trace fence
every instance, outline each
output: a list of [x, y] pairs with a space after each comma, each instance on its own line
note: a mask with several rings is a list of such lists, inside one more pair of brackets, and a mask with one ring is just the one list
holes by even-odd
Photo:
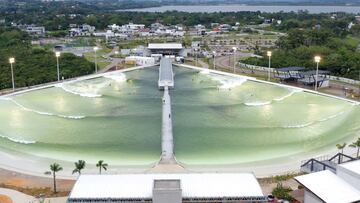
[[[360, 85], [360, 81], [359, 80], [355, 80], [347, 78], [345, 78], [331, 75], [327, 77], [330, 79], [330, 80], [342, 82], [354, 85]], [[267, 67], [265, 67], [253, 65], [243, 63], [239, 63], [240, 68], [245, 68], [260, 71], [268, 72], [269, 70], [269, 68]], [[272, 68], [270, 68], [270, 72], [272, 73], [277, 69]]]

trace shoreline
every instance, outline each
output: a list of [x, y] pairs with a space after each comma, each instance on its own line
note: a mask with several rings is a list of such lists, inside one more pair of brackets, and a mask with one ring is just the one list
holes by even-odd
[[360, 4], [274, 4], [268, 4], [264, 3], [254, 4], [216, 4], [206, 5], [202, 4], [188, 5], [166, 5], [154, 7], [141, 8], [125, 9], [119, 9], [114, 12], [149, 12], [147, 13], [161, 12], [159, 13], [178, 11], [176, 12], [193, 13], [215, 13], [220, 11], [229, 13], [234, 12], [255, 12], [259, 11], [262, 13], [277, 13], [282, 11], [286, 13], [294, 12], [298, 12], [300, 10], [307, 10], [311, 14], [331, 13], [338, 12], [344, 12], [350, 14], [358, 14], [359, 12]]

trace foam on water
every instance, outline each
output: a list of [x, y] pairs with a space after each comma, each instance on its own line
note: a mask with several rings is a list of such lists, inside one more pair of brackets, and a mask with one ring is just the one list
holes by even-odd
[[102, 77], [107, 78], [108, 78], [113, 80], [117, 82], [122, 82], [126, 81], [126, 75], [123, 73], [118, 73], [116, 74], [107, 74]]
[[271, 104], [271, 101], [267, 101], [265, 102], [249, 102], [243, 103], [247, 106], [262, 106]]
[[204, 70], [199, 73], [209, 76], [212, 79], [220, 83], [221, 84], [217, 87], [220, 89], [225, 90], [231, 90], [231, 89], [241, 85], [248, 80], [244, 78], [234, 78], [223, 76], [212, 74], [211, 74], [209, 70]]
[[244, 103], [245, 105], [250, 106], [262, 106], [271, 104], [273, 101], [277, 101], [278, 102], [283, 100], [294, 95], [296, 93], [304, 91], [300, 89], [289, 89], [290, 91], [291, 92], [283, 96], [276, 98], [275, 98], [270, 101], [264, 101], [248, 102]]
[[31, 141], [22, 139], [18, 139], [6, 136], [0, 134], [0, 138], [3, 138], [11, 141], [16, 143], [25, 144], [34, 144], [37, 142], [35, 141]]
[[76, 119], [82, 119], [86, 117], [84, 116], [79, 116], [69, 115], [71, 116], [63, 115], [54, 114], [52, 113], [39, 111], [28, 108], [19, 103], [13, 99], [11, 98], [7, 99], [22, 109], [26, 111], [32, 112], [35, 113], [42, 115], [51, 116], [56, 116], [61, 118]]
[[300, 89], [289, 89], [290, 91], [290, 93], [281, 97], [275, 98], [272, 100], [277, 101], [281, 101], [287, 98], [292, 96], [293, 94], [304, 91]]
[[345, 113], [346, 112], [342, 111], [333, 115], [331, 115], [325, 118], [303, 124], [293, 125], [284, 126], [283, 128], [302, 128], [307, 127], [314, 124], [321, 122], [324, 122], [337, 117]]
[[[97, 93], [87, 92], [80, 92], [84, 90], [79, 91], [79, 88], [67, 86], [67, 85], [62, 83], [60, 84], [55, 85], [55, 87], [61, 88], [65, 91], [72, 94], [78, 95], [82, 97], [87, 97], [92, 98], [101, 97], [102, 95]], [[78, 90], [73, 90], [76, 89]]]

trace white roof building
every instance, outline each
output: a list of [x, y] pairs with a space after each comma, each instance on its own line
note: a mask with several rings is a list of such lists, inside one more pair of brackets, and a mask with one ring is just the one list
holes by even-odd
[[149, 43], [147, 49], [149, 50], [150, 54], [159, 54], [166, 55], [183, 56], [184, 52], [184, 51], [183, 47], [181, 43]]
[[182, 44], [178, 43], [149, 43], [148, 48], [149, 49], [183, 49]]
[[[168, 182], [169, 184], [174, 186], [178, 185], [177, 190], [181, 195], [183, 201], [191, 202], [195, 200], [199, 202], [210, 200], [214, 201], [219, 200], [221, 201], [225, 199], [229, 202], [239, 202], [240, 200], [255, 201], [261, 201], [266, 200], [260, 186], [255, 177], [252, 173], [197, 173], [191, 174], [185, 173], [183, 174], [133, 174], [111, 175], [81, 175], [75, 184], [67, 202], [86, 202], [106, 200], [112, 199], [119, 200], [146, 202], [152, 202], [156, 203], [154, 195], [156, 189], [155, 182], [158, 181]], [[163, 195], [168, 193], [163, 191]], [[178, 182], [180, 184], [173, 184]]]
[[305, 187], [304, 203], [315, 203], [319, 202], [320, 203], [324, 202], [329, 203], [347, 203], [356, 202], [360, 201], [360, 192], [354, 187], [346, 181], [335, 174], [327, 170], [323, 171], [295, 177], [295, 181], [296, 180]]
[[358, 161], [353, 161], [345, 163], [338, 165], [336, 170], [337, 176], [341, 178], [350, 184], [358, 190], [360, 191], [360, 160], [356, 160]]

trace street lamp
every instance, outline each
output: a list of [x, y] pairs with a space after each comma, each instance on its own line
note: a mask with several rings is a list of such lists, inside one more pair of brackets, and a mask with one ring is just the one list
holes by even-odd
[[195, 48], [195, 54], [196, 60], [195, 58], [196, 66], [198, 66], [198, 50], [199, 49]]
[[15, 89], [14, 74], [13, 71], [13, 63], [15, 63], [15, 58], [11, 57], [10, 59], [9, 57], [9, 62], [11, 67], [12, 81], [12, 88], [14, 92]]
[[214, 71], [216, 68], [215, 58], [216, 56], [216, 51], [213, 51], [213, 65]]
[[267, 55], [269, 59], [269, 63], [268, 66], [269, 64], [268, 69], [268, 81], [270, 81], [270, 73], [271, 69], [270, 71], [271, 67], [271, 60], [272, 52], [271, 51], [267, 51]]
[[237, 48], [235, 47], [232, 48], [234, 52], [233, 51], [234, 57], [234, 62], [233, 71], [235, 74], [236, 60], [236, 52]]
[[55, 54], [57, 62], [57, 75], [58, 81], [60, 81], [60, 77], [59, 64], [59, 58], [61, 54], [58, 50], [56, 53], [55, 51]]
[[[118, 61], [116, 61], [116, 71], [118, 68]], [[117, 51], [114, 52], [117, 58], [117, 55], [120, 53]]]
[[97, 53], [98, 48], [96, 45], [93, 49], [94, 51], [94, 55], [95, 69], [95, 73], [97, 73], [97, 56], [96, 51]]
[[321, 57], [319, 56], [315, 56], [314, 58], [315, 62], [317, 65], [316, 70], [315, 85], [315, 91], [317, 91], [318, 86], [317, 82], [318, 84], [318, 72], [319, 64], [321, 60]]

